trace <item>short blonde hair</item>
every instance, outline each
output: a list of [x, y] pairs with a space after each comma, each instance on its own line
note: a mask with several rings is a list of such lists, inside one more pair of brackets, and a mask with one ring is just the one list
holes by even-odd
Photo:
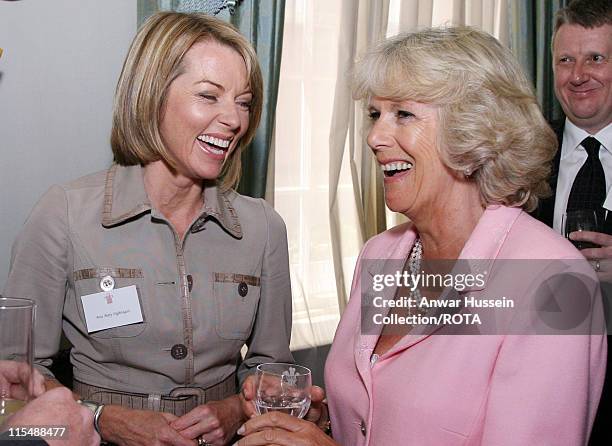
[[119, 78], [115, 95], [111, 136], [111, 144], [115, 161], [122, 165], [143, 165], [162, 159], [175, 168], [175, 161], [164, 145], [160, 133], [159, 126], [169, 86], [184, 70], [183, 60], [186, 53], [195, 43], [210, 40], [230, 47], [240, 54], [245, 63], [252, 98], [248, 129], [224, 166], [219, 179], [221, 189], [227, 189], [236, 186], [240, 178], [241, 168], [241, 153], [254, 137], [260, 120], [263, 100], [263, 83], [260, 67], [253, 46], [229, 24], [208, 15], [196, 13], [161, 12], [151, 16], [140, 29], [130, 47]]
[[470, 27], [427, 28], [419, 32], [400, 35], [385, 41], [371, 51], [357, 64], [354, 74], [354, 99], [368, 101], [373, 96], [402, 100], [409, 99], [439, 107], [439, 125], [438, 146], [442, 160], [450, 168], [467, 175], [478, 184], [482, 205], [497, 204], [520, 207], [528, 211], [535, 209], [539, 199], [551, 194], [547, 180], [558, 141], [541, 113], [531, 86], [511, 52], [503, 47], [492, 36]]

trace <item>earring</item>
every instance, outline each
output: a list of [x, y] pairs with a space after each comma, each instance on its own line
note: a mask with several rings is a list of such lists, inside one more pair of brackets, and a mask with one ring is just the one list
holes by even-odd
[[465, 170], [464, 168], [464, 174], [466, 177], [470, 177], [472, 173], [472, 170], [470, 168], [466, 168]]

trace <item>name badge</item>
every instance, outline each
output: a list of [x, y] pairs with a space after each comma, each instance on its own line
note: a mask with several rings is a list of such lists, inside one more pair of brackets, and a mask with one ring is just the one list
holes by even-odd
[[81, 297], [88, 333], [142, 322], [144, 321], [140, 305], [139, 297], [136, 286], [131, 286], [113, 289], [97, 293], [85, 295]]

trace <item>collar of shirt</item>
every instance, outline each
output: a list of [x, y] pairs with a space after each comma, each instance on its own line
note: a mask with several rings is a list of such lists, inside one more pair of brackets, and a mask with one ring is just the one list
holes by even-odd
[[577, 150], [585, 150], [583, 149], [578, 149], [582, 141], [589, 136], [595, 137], [600, 143], [606, 151], [612, 154], [612, 123], [609, 124], [594, 135], [592, 135], [577, 126], [568, 119], [566, 118], [563, 136], [563, 143], [561, 149], [561, 160], [565, 159]]
[[[105, 193], [102, 223], [103, 227], [111, 227], [122, 223], [130, 219], [151, 211], [152, 207], [145, 190], [142, 167], [138, 165], [134, 166], [121, 166], [114, 163], [106, 174]], [[242, 238], [241, 226], [236, 212], [231, 203], [235, 192], [231, 190], [222, 193], [215, 184], [204, 188], [204, 201], [201, 215], [192, 226], [193, 233], [201, 230], [206, 219], [210, 217], [214, 218], [228, 233], [237, 238]]]

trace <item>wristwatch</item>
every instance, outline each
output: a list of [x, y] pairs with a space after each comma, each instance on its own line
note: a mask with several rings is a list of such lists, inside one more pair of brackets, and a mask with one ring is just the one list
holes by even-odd
[[99, 424], [99, 419], [103, 410], [105, 405], [94, 401], [88, 400], [79, 400], [78, 402], [85, 407], [91, 411], [94, 417], [94, 427], [97, 433], [101, 435]]

